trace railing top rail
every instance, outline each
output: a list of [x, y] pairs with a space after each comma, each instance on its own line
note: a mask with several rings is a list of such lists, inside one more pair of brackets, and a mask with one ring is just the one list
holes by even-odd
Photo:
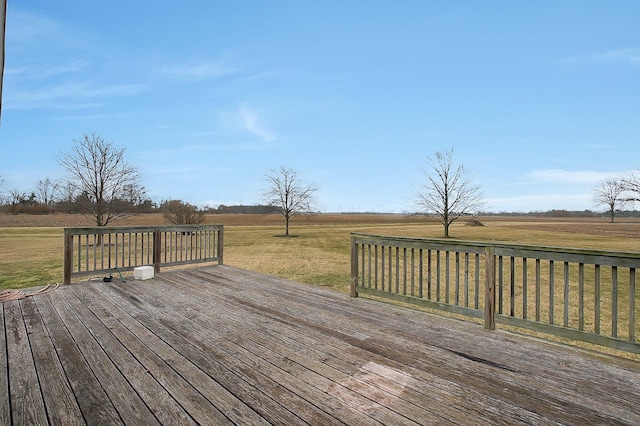
[[476, 252], [483, 251], [485, 247], [494, 247], [496, 255], [506, 255], [522, 257], [565, 260], [569, 261], [600, 264], [611, 264], [611, 259], [617, 259], [616, 265], [634, 267], [640, 267], [640, 253], [632, 252], [616, 252], [590, 249], [543, 246], [537, 246], [500, 242], [485, 241], [487, 242], [447, 239], [389, 236], [352, 232], [351, 236], [361, 243], [382, 243], [395, 244], [399, 243], [416, 247], [421, 246], [430, 246], [434, 248]]
[[122, 233], [133, 233], [154, 232], [157, 230], [164, 232], [173, 232], [207, 230], [215, 230], [222, 229], [224, 225], [160, 225], [158, 226], [118, 226], [96, 227], [76, 227], [64, 228], [65, 235], [105, 234]]

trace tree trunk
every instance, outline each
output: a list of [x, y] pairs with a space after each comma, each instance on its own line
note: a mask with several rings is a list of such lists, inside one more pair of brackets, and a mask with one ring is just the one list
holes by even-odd
[[285, 217], [285, 237], [288, 237], [289, 235], [289, 217], [287, 214]]

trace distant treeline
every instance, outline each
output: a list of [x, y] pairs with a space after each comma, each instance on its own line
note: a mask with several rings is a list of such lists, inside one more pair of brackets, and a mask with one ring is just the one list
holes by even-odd
[[[34, 193], [29, 197], [23, 197], [11, 199], [5, 199], [0, 202], [0, 212], [14, 214], [32, 214], [43, 215], [55, 213], [78, 213], [75, 203], [70, 200], [59, 200], [47, 203], [38, 202]], [[557, 209], [546, 211], [516, 212], [481, 212], [478, 216], [517, 216], [573, 218], [609, 217], [609, 212], [597, 212], [590, 210], [576, 211]], [[221, 204], [217, 206], [207, 206], [198, 209], [208, 214], [274, 214], [279, 213], [277, 207], [269, 205], [227, 205]], [[168, 201], [156, 203], [149, 199], [145, 199], [135, 204], [122, 201], [123, 208], [132, 213], [166, 213]], [[640, 210], [622, 210], [616, 212], [616, 218], [640, 218]], [[377, 214], [372, 212], [346, 212], [343, 214]]]
[[[526, 213], [520, 212], [501, 212], [497, 213], [491, 212], [484, 212], [479, 215], [483, 216], [529, 216], [567, 218], [610, 217], [610, 212], [596, 212], [589, 210], [575, 211], [554, 209], [547, 211], [534, 211]], [[621, 211], [617, 211], [615, 217], [618, 218], [636, 218], [640, 217], [640, 211], [636, 210], [625, 210]]]
[[[78, 199], [82, 197], [79, 196], [72, 200], [68, 199], [62, 199], [44, 203], [37, 200], [35, 193], [30, 196], [20, 196], [20, 197], [0, 199], [0, 213], [19, 214], [44, 215], [56, 213], [63, 213], [70, 214], [81, 213], [78, 209]], [[210, 206], [200, 207], [193, 207], [199, 211], [209, 214], [268, 214], [279, 213], [276, 207], [268, 205], [226, 205], [222, 204], [215, 207]], [[120, 210], [132, 213], [167, 213], [169, 204], [174, 200], [169, 200], [157, 203], [149, 199], [145, 199], [135, 203], [115, 200], [120, 204]]]
[[217, 207], [209, 207], [206, 209], [207, 213], [216, 214], [269, 214], [278, 213], [278, 209], [274, 206], [268, 205], [234, 205], [230, 206], [224, 205], [220, 205]]

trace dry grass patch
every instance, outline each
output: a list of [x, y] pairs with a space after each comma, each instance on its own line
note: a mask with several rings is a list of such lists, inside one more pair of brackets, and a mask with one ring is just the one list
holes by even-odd
[[61, 228], [2, 228], [0, 232], [0, 288], [24, 288], [44, 285], [62, 281], [63, 232]]

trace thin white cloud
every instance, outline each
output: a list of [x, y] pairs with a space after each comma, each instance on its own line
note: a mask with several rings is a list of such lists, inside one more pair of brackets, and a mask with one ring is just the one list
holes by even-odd
[[99, 106], [109, 97], [123, 97], [137, 94], [146, 90], [146, 86], [141, 84], [100, 84], [91, 81], [75, 82], [70, 82], [25, 90], [15, 89], [7, 92], [3, 107], [7, 109], [31, 109], [51, 107], [58, 108], [67, 108]]
[[614, 49], [609, 51], [596, 53], [594, 54], [570, 57], [563, 60], [562, 62], [569, 63], [592, 62], [603, 62], [626, 63], [640, 63], [640, 47], [630, 48]]
[[219, 64], [211, 63], [206, 64], [202, 64], [187, 66], [176, 66], [166, 67], [162, 69], [162, 72], [171, 76], [187, 80], [200, 81], [214, 79], [237, 72], [240, 68], [231, 67]]
[[17, 9], [12, 8], [8, 13], [6, 33], [6, 41], [8, 46], [10, 46], [18, 52], [22, 51], [48, 53], [51, 49], [68, 48], [77, 48], [81, 46], [87, 46], [87, 42], [89, 37], [87, 33], [78, 32], [78, 28], [67, 25], [65, 22], [58, 21], [46, 16]]
[[202, 63], [190, 64], [181, 64], [162, 67], [161, 72], [172, 77], [190, 81], [202, 81], [215, 79], [239, 72], [242, 68], [237, 65], [233, 59], [234, 55], [228, 54], [216, 61], [210, 61]]
[[43, 79], [68, 74], [73, 74], [78, 72], [84, 69], [89, 65], [88, 62], [81, 62], [83, 63], [75, 62], [43, 68], [38, 70], [38, 78]]
[[245, 107], [241, 107], [238, 111], [239, 116], [241, 120], [242, 124], [246, 130], [255, 135], [259, 137], [263, 140], [269, 142], [275, 141], [277, 139], [276, 134], [272, 132], [265, 129], [261, 123], [259, 118], [255, 112]]
[[7, 19], [7, 40], [9, 43], [18, 42], [22, 43], [36, 40], [47, 39], [54, 35], [59, 35], [62, 31], [62, 26], [57, 22], [49, 18], [39, 15], [31, 13], [26, 13], [13, 9], [10, 13], [10, 19]]
[[112, 118], [114, 116], [111, 114], [92, 114], [88, 115], [74, 115], [58, 117], [53, 119], [53, 121], [58, 121], [62, 122], [69, 121], [87, 121], [104, 120], [108, 118]]
[[640, 63], [640, 48], [627, 48], [621, 49], [613, 50], [596, 55], [594, 57], [595, 60], [604, 61], [627, 62]]

